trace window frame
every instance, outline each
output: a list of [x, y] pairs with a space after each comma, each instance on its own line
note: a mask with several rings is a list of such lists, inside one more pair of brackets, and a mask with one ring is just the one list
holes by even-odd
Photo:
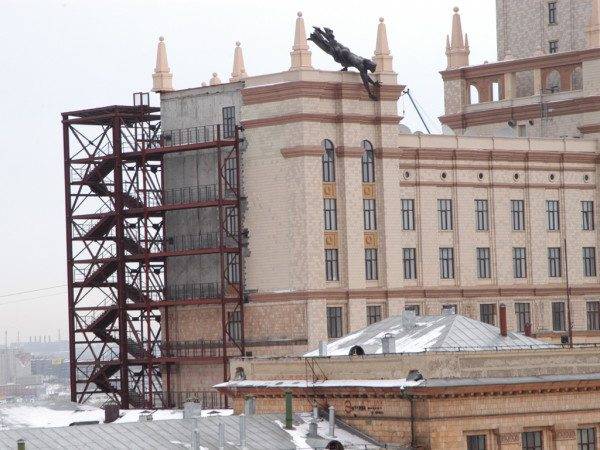
[[528, 431], [522, 432], [522, 450], [543, 450], [544, 441], [543, 438], [543, 432], [538, 430]]
[[515, 200], [511, 200], [511, 222], [513, 231], [525, 231], [525, 205], [524, 200], [517, 199]]
[[240, 276], [239, 255], [236, 253], [226, 253], [226, 268], [227, 282], [232, 283], [230, 284], [235, 284], [240, 282]]
[[475, 199], [476, 226], [476, 231], [489, 231], [489, 205], [487, 199]]
[[517, 331], [521, 333], [525, 332], [525, 327], [527, 323], [531, 324], [531, 304], [528, 302], [515, 302], [514, 305], [516, 320]]
[[242, 323], [241, 312], [239, 309], [234, 311], [229, 311], [227, 315], [227, 319], [228, 339], [231, 341], [237, 341], [241, 340], [242, 332]]
[[439, 247], [440, 273], [440, 279], [454, 279], [454, 247]]
[[324, 229], [327, 231], [337, 231], [337, 200], [334, 198], [323, 198], [324, 223]]
[[483, 435], [467, 435], [467, 450], [486, 450], [487, 446], [487, 437], [484, 433]]
[[406, 305], [405, 303], [405, 307], [404, 310], [407, 311], [411, 311], [415, 313], [415, 316], [420, 316], [420, 305], [416, 304], [410, 304]]
[[438, 199], [438, 226], [441, 231], [453, 231], [453, 208], [452, 199]]
[[365, 231], [373, 231], [377, 230], [377, 219], [376, 204], [376, 200], [372, 198], [367, 199], [363, 199], [363, 226]]
[[597, 277], [596, 262], [596, 247], [582, 247], [583, 269], [583, 277]]
[[339, 254], [338, 249], [325, 249], [325, 263], [326, 281], [330, 281], [334, 282], [339, 281]]
[[548, 278], [562, 278], [562, 262], [561, 247], [548, 247]]
[[414, 199], [401, 199], [402, 223], [402, 229], [405, 231], [411, 231], [415, 230], [415, 220]]
[[343, 328], [343, 308], [340, 306], [326, 306], [327, 330], [327, 335], [329, 339], [336, 339], [342, 337], [344, 333]]
[[235, 106], [228, 106], [222, 108], [222, 134], [223, 138], [232, 138], [235, 134], [236, 119]]
[[549, 54], [555, 54], [559, 52], [559, 40], [553, 40], [549, 41]]
[[564, 301], [556, 301], [552, 303], [552, 325], [553, 331], [558, 332], [562, 332], [566, 331], [566, 306]]
[[477, 272], [478, 279], [487, 279], [491, 278], [491, 252], [489, 247], [476, 247]]
[[558, 200], [546, 200], [547, 223], [548, 231], [560, 231], [560, 206]]
[[369, 248], [365, 250], [365, 278], [369, 281], [373, 281], [378, 279], [378, 250], [375, 248]]
[[[577, 428], [577, 450], [596, 450], [597, 444], [597, 433], [595, 427], [591, 427], [587, 428]], [[585, 433], [585, 443], [584, 440], [584, 431]]]
[[375, 161], [373, 145], [367, 140], [362, 140], [362, 147], [364, 151], [361, 158], [362, 176], [362, 183], [371, 183], [375, 182]]
[[322, 144], [324, 151], [322, 158], [322, 178], [323, 182], [336, 182], [335, 159], [335, 148], [332, 141], [328, 139], [323, 139]]
[[600, 301], [594, 301], [586, 301], [586, 312], [587, 326], [587, 330], [596, 331], [600, 330]]
[[480, 303], [480, 321], [487, 324], [495, 326], [496, 322], [496, 303]]
[[594, 214], [594, 201], [589, 200], [581, 201], [582, 225], [582, 230], [587, 231], [594, 231], [595, 227]]
[[526, 247], [513, 247], [513, 278], [518, 279], [527, 278], [527, 264]]
[[381, 321], [383, 317], [383, 310], [382, 305], [367, 305], [367, 325], [371, 325], [373, 324]]
[[416, 253], [416, 248], [403, 248], [403, 272], [405, 280], [417, 279]]
[[551, 1], [549, 2], [548, 3], [548, 24], [551, 25], [555, 25], [558, 23], [557, 20], [557, 2], [555, 1]]

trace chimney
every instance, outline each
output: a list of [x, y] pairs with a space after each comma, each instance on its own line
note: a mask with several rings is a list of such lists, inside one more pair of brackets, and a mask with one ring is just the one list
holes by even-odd
[[532, 336], [532, 326], [531, 322], [527, 322], [526, 324], [525, 322], [524, 332], [525, 336], [530, 337]]
[[329, 428], [329, 436], [331, 437], [335, 437], [335, 410], [333, 406], [329, 406], [329, 422], [328, 420]]
[[499, 308], [499, 316], [500, 332], [501, 336], [506, 337], [507, 335], [507, 323], [506, 306], [505, 304], [501, 304]]
[[219, 445], [218, 449], [220, 450], [224, 450], [225, 448], [225, 425], [223, 422], [219, 422], [218, 429], [218, 435]]
[[414, 311], [410, 310], [405, 310], [402, 314], [402, 321], [403, 329], [406, 330], [412, 330], [415, 326], [415, 318], [416, 316]]
[[292, 395], [291, 391], [286, 391], [285, 394], [285, 429], [289, 430], [293, 429], [292, 424]]
[[328, 356], [327, 355], [327, 342], [325, 341], [319, 341], [319, 350], [318, 355], [322, 357]]
[[387, 334], [382, 338], [382, 352], [383, 354], [387, 354], [396, 353], [395, 342], [395, 336], [389, 333], [385, 333]]
[[241, 450], [247, 450], [246, 426], [246, 418], [244, 414], [239, 415], [239, 437]]
[[111, 403], [104, 406], [105, 417], [104, 422], [105, 423], [111, 423], [118, 419], [119, 417], [119, 405], [117, 404]]

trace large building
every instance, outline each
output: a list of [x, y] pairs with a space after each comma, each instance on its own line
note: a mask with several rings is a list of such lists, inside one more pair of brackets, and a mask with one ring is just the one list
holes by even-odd
[[[357, 73], [313, 69], [302, 16], [297, 17], [289, 69], [278, 73], [250, 77], [246, 72], [240, 44], [235, 47], [232, 77], [224, 84], [215, 73], [207, 86], [174, 90], [164, 40], [159, 41], [153, 88], [160, 93], [160, 110], [141, 101], [137, 106], [102, 108], [64, 113], [70, 282], [72, 396], [80, 401], [102, 392], [125, 406], [178, 405], [189, 397], [213, 403], [213, 384], [229, 376], [227, 361], [230, 356], [280, 356], [300, 354], [324, 340], [333, 339], [409, 309], [422, 316], [453, 312], [496, 325], [500, 303], [508, 306], [508, 328], [558, 342], [596, 341], [600, 333], [600, 294], [596, 265], [597, 229], [597, 140], [400, 134], [397, 102], [404, 89], [394, 72], [383, 19], [379, 22], [374, 55], [377, 102], [369, 98]], [[469, 44], [463, 41], [459, 15], [455, 15], [448, 53], [451, 70], [459, 79], [446, 81], [446, 105], [464, 98]], [[98, 136], [82, 139], [82, 126], [98, 127]], [[598, 52], [596, 48], [582, 51], [586, 59]]]

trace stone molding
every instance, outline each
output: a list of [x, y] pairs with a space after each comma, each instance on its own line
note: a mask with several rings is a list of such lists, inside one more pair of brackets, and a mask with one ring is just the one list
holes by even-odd
[[285, 148], [281, 149], [281, 153], [284, 158], [291, 158], [307, 156], [317, 156], [321, 157], [324, 153], [324, 148], [321, 146], [298, 146], [294, 147]]
[[503, 433], [499, 436], [501, 445], [502, 444], [520, 444], [521, 442], [521, 433], [517, 432], [515, 433]]
[[558, 441], [567, 440], [575, 440], [576, 438], [576, 430], [574, 429], [557, 429], [559, 430], [555, 430], [555, 434], [554, 439]]
[[595, 190], [596, 186], [593, 184], [576, 184], [572, 183], [568, 184], [556, 183], [538, 183], [516, 182], [511, 183], [485, 182], [466, 182], [444, 181], [402, 181], [400, 184], [401, 187], [447, 187], [480, 188], [494, 188], [517, 189], [555, 189], [578, 190]]
[[283, 125], [292, 123], [305, 122], [334, 123], [352, 123], [368, 125], [380, 125], [385, 124], [396, 125], [400, 123], [402, 117], [395, 115], [384, 116], [374, 115], [348, 114], [309, 113], [293, 114], [242, 121], [243, 127], [247, 129], [270, 126]]
[[361, 147], [353, 147], [339, 146], [341, 147], [336, 147], [335, 151], [335, 155], [338, 157], [361, 157], [364, 153], [364, 149]]

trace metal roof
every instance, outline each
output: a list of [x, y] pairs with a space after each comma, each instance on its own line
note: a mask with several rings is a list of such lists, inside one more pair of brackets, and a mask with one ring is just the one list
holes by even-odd
[[[352, 347], [356, 346], [361, 347], [365, 354], [382, 354], [382, 338], [390, 336], [395, 344], [395, 353], [445, 352], [450, 351], [472, 351], [556, 348], [556, 346], [518, 333], [508, 332], [506, 337], [501, 337], [499, 328], [464, 316], [453, 314], [437, 316], [415, 316], [408, 312], [403, 315], [391, 317], [327, 344], [327, 356], [348, 355]], [[303, 356], [318, 356], [318, 350], [314, 350]]]

